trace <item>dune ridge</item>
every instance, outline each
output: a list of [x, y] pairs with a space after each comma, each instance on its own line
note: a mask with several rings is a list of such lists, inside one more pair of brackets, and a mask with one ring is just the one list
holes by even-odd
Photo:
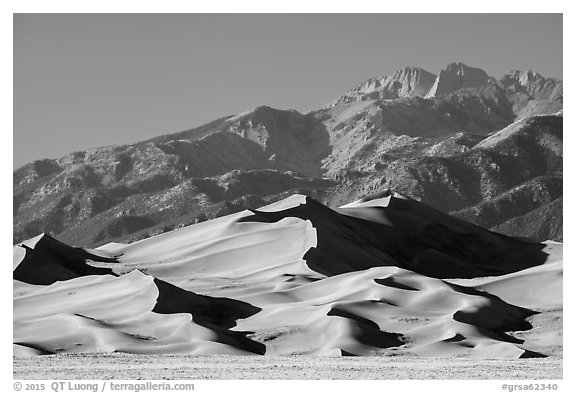
[[248, 210], [178, 229], [130, 244], [110, 244], [94, 249], [73, 248], [45, 234], [14, 246], [14, 352], [20, 355], [72, 352], [100, 352], [277, 355], [300, 354], [320, 356], [402, 355], [507, 358], [562, 356], [562, 243], [532, 243], [499, 235], [437, 211], [403, 195], [390, 191], [331, 209], [306, 196], [296, 195], [257, 210]]

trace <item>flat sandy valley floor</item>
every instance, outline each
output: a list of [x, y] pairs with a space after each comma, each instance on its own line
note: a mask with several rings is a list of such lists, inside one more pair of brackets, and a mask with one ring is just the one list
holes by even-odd
[[153, 355], [113, 354], [85, 354], [64, 354], [33, 357], [14, 357], [13, 370], [14, 379], [114, 379], [118, 380], [145, 379], [159, 380], [164, 379], [206, 380], [247, 379], [259, 380], [268, 379], [428, 379], [460, 379], [503, 380], [514, 379], [535, 380], [562, 379], [562, 357], [496, 360], [492, 359], [442, 358], [399, 356], [344, 357], [276, 356], [237, 356]]

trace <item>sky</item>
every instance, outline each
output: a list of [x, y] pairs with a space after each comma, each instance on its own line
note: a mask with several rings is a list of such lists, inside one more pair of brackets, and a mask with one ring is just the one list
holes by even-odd
[[60, 157], [71, 152], [100, 146], [133, 143], [156, 136], [189, 129], [217, 118], [246, 111], [261, 105], [304, 112], [320, 107], [368, 78], [387, 75], [408, 65], [421, 67], [436, 74], [454, 60], [482, 69], [498, 79], [512, 69], [532, 69], [547, 77], [562, 78], [562, 14], [14, 14], [13, 38], [13, 169], [36, 159]]

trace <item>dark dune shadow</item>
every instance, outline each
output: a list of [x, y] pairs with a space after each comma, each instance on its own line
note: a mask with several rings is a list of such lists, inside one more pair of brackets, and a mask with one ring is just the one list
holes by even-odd
[[380, 279], [374, 279], [374, 283], [375, 282], [380, 285], [406, 290], [413, 291], [417, 291], [418, 289], [412, 287], [401, 283], [397, 281], [394, 277], [386, 277], [388, 278]]
[[475, 296], [481, 296], [490, 300], [490, 307], [482, 307], [471, 312], [467, 312], [463, 310], [457, 312], [453, 315], [453, 319], [460, 322], [476, 326], [481, 329], [485, 336], [501, 341], [519, 344], [523, 343], [524, 341], [506, 334], [506, 332], [515, 331], [526, 331], [532, 329], [533, 327], [527, 318], [539, 313], [526, 308], [513, 305], [507, 303], [495, 295], [473, 288], [445, 282], [450, 287], [457, 292]]
[[392, 198], [388, 207], [351, 208], [333, 210], [307, 197], [305, 204], [279, 212], [266, 212], [251, 210], [255, 215], [241, 218], [239, 222], [276, 222], [286, 217], [295, 217], [311, 221], [317, 232], [318, 245], [307, 252], [304, 258], [311, 269], [330, 276], [380, 266], [399, 266], [434, 278], [469, 278], [502, 275], [543, 264], [548, 255], [541, 251], [545, 245], [525, 242], [494, 233], [452, 217], [412, 200]]
[[43, 235], [33, 247], [25, 244], [18, 245], [26, 250], [25, 257], [13, 272], [13, 278], [17, 280], [31, 284], [40, 285], [50, 285], [57, 281], [62, 281], [71, 279], [79, 276], [92, 275], [116, 275], [110, 268], [96, 267], [90, 265], [85, 262], [88, 260], [110, 263], [115, 263], [116, 259], [99, 256], [91, 253], [83, 249], [69, 246], [59, 241], [48, 235]]
[[236, 326], [237, 319], [245, 319], [261, 311], [261, 308], [257, 307], [245, 302], [229, 298], [205, 296], [197, 294], [156, 278], [153, 280], [159, 290], [159, 296], [153, 311], [162, 314], [185, 313], [193, 314], [196, 322], [202, 321], [213, 325], [228, 329]]
[[460, 334], [458, 333], [455, 334], [455, 335], [449, 338], [442, 340], [444, 342], [448, 343], [461, 342], [465, 340], [466, 338]]
[[525, 350], [523, 354], [519, 357], [520, 359], [529, 358], [546, 358], [549, 356], [547, 355], [529, 350]]
[[405, 344], [402, 334], [381, 331], [378, 325], [374, 322], [345, 310], [335, 307], [334, 307], [326, 314], [329, 316], [337, 316], [353, 320], [356, 326], [356, 331], [352, 334], [360, 343], [377, 348], [384, 348], [397, 347]]
[[159, 290], [159, 295], [153, 311], [160, 314], [191, 313], [194, 322], [212, 330], [217, 334], [219, 342], [245, 349], [257, 354], [264, 355], [266, 351], [265, 345], [250, 339], [245, 335], [253, 333], [228, 330], [235, 326], [238, 319], [245, 319], [261, 311], [261, 309], [243, 301], [227, 298], [220, 298], [200, 295], [155, 278], [154, 282]]

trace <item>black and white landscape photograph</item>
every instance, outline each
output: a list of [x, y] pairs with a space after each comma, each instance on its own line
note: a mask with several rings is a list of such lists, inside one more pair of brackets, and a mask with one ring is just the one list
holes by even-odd
[[555, 391], [549, 382], [563, 379], [563, 13], [502, 14], [284, 13], [203, 14], [199, 13], [14, 13], [13, 18], [13, 365], [14, 380], [537, 380]]

